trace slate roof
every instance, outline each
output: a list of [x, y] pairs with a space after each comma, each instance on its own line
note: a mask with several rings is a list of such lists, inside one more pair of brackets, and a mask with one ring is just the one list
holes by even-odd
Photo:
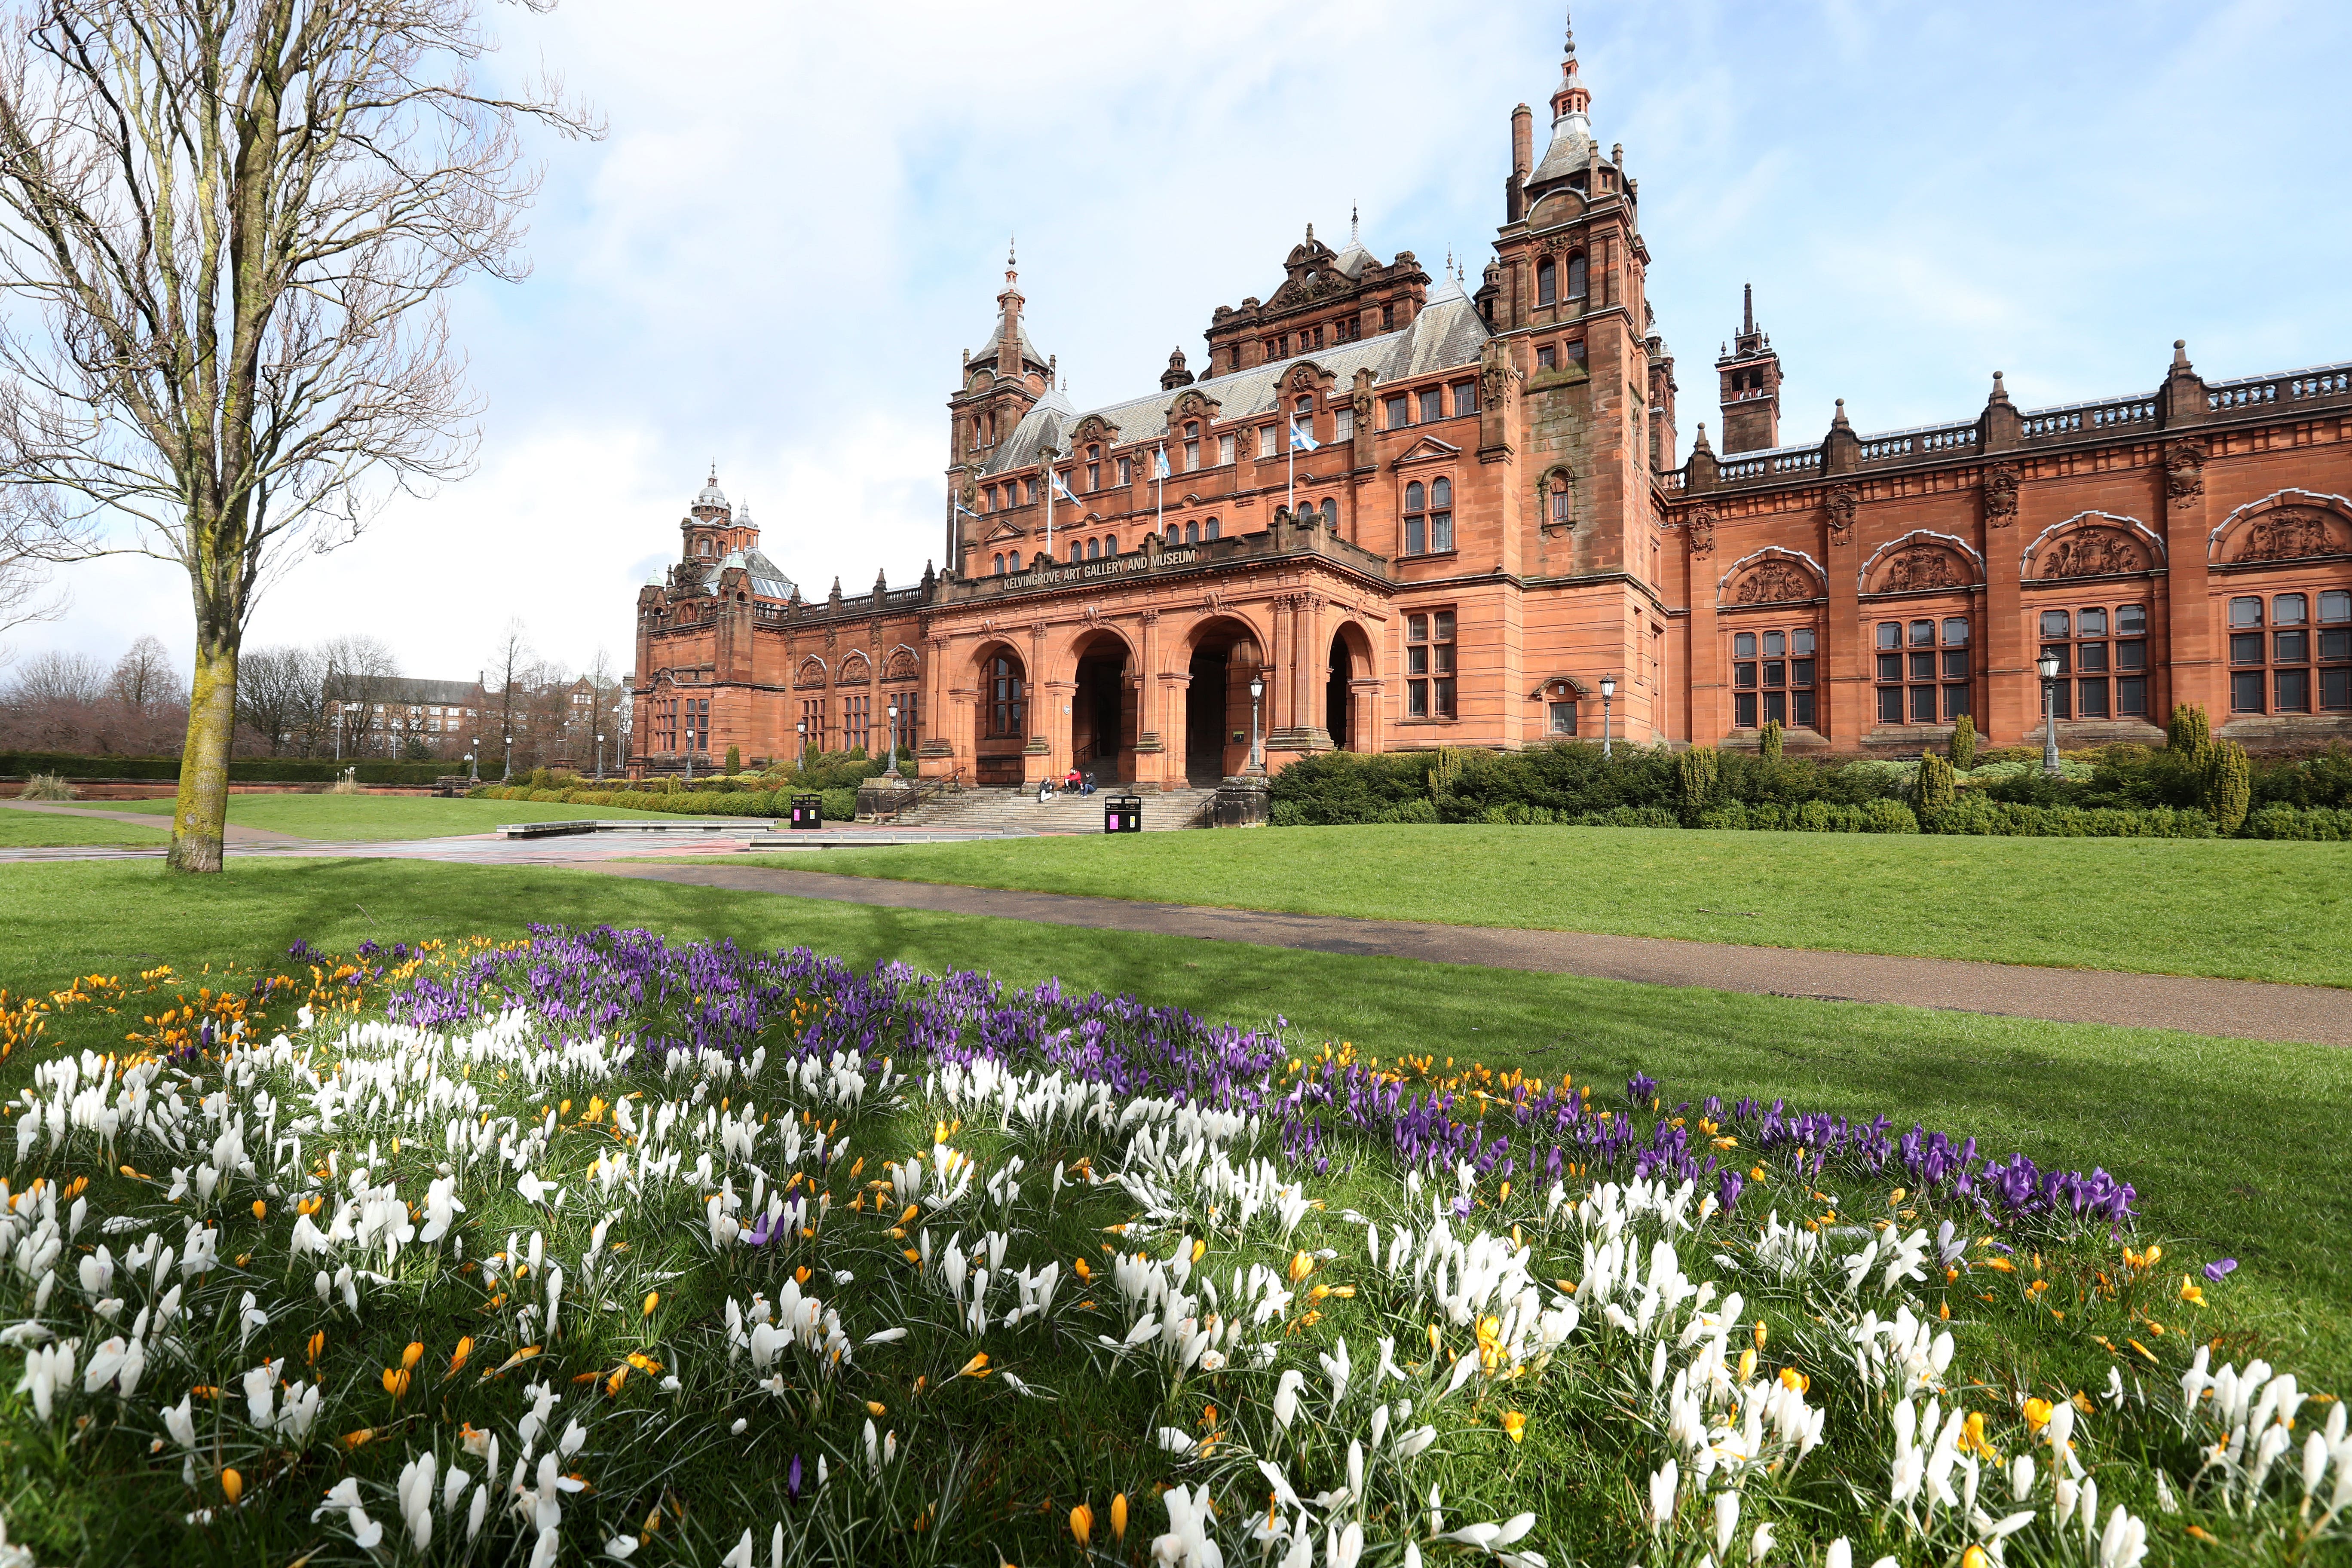
[[1403, 330], [1199, 380], [1192, 384], [1088, 410], [1076, 410], [1056, 388], [1031, 409], [1011, 437], [991, 454], [982, 471], [991, 475], [1036, 465], [1049, 439], [1057, 450], [1066, 450], [1068, 432], [1090, 413], [1116, 427], [1119, 444], [1153, 440], [1168, 433], [1170, 408], [1187, 392], [1197, 390], [1221, 405], [1220, 421], [1237, 421], [1275, 412], [1278, 387], [1288, 371], [1302, 361], [1331, 372], [1344, 387], [1360, 369], [1371, 369], [1376, 384], [1401, 381], [1445, 369], [1476, 364], [1490, 331], [1457, 280], [1448, 279], [1432, 291], [1422, 312]]

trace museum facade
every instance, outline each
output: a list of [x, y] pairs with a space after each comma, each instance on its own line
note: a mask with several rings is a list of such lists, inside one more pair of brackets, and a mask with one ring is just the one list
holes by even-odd
[[761, 549], [758, 528], [710, 479], [682, 521], [680, 560], [638, 595], [631, 768], [642, 774], [859, 744], [913, 755], [924, 774], [1021, 786], [1077, 768], [1146, 790], [1209, 783], [1321, 751], [1523, 746], [1603, 731], [1623, 742], [1751, 745], [1773, 720], [1790, 749], [1906, 754], [1940, 743], [1962, 713], [1995, 745], [2042, 738], [2041, 658], [2054, 655], [2060, 743], [2157, 737], [2173, 703], [2202, 703], [2221, 732], [2272, 749], [2352, 732], [2352, 365], [2207, 383], [2179, 344], [2153, 392], [2055, 408], [2015, 407], [2000, 376], [1970, 418], [1907, 431], [1855, 432], [1842, 406], [1821, 441], [1780, 443], [1780, 361], [1749, 307], [1717, 364], [1720, 452], [1702, 424], [1679, 453], [1675, 366], [1647, 304], [1637, 182], [1595, 136], [1571, 37], [1540, 157], [1528, 105], [1512, 111], [1504, 222], [1479, 277], [1305, 236], [1270, 293], [1213, 310], [1201, 374], [1177, 352], [1152, 395], [1081, 410], [1030, 338], [1011, 260], [989, 339], [966, 354], [950, 412], [943, 555], [915, 585], [809, 599]]

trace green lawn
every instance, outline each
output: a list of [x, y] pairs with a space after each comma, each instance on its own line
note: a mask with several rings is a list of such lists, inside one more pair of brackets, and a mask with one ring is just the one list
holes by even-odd
[[91, 817], [0, 807], [0, 848], [41, 847], [128, 846], [161, 847], [168, 841], [165, 829]]
[[[296, 937], [345, 952], [362, 940], [519, 933], [528, 921], [614, 921], [767, 945], [804, 943], [860, 963], [899, 958], [920, 968], [987, 967], [1007, 980], [1118, 989], [1246, 1026], [1282, 1015], [1302, 1044], [1343, 1039], [1383, 1058], [1411, 1050], [1615, 1085], [1638, 1068], [1661, 1079], [1670, 1096], [1743, 1095], [1978, 1135], [1987, 1154], [2021, 1149], [2044, 1165], [2104, 1166], [2137, 1184], [2151, 1228], [2185, 1267], [2226, 1254], [2244, 1262], [2231, 1289], [2263, 1353], [2323, 1387], [2352, 1383], [2352, 1162], [2333, 1118], [2352, 1093], [2352, 1052], [1896, 1007], [1811, 1002], [1271, 949], [740, 894], [551, 869], [348, 861], [245, 861], [216, 879], [177, 880], [146, 862], [0, 868], [0, 987], [17, 994], [95, 972], [127, 975], [158, 963], [275, 963]], [[67, 1042], [103, 1046], [112, 1020], [93, 1020]], [[1290, 833], [1181, 836], [1197, 841], [1279, 841]], [[0, 1068], [0, 1088], [29, 1070], [26, 1052]], [[1515, 844], [1541, 841], [1541, 830], [1511, 830]]]
[[1278, 911], [1693, 939], [1739, 943], [2352, 986], [2352, 845], [2256, 841], [2016, 838], [1451, 826], [1400, 826], [1032, 838], [887, 847], [729, 861], [890, 879]]
[[[493, 832], [502, 824], [559, 820], [636, 818], [666, 815], [628, 809], [555, 804], [403, 795], [232, 795], [227, 819], [234, 825], [331, 842], [400, 840]], [[106, 807], [169, 818], [176, 803], [167, 799], [110, 803]]]

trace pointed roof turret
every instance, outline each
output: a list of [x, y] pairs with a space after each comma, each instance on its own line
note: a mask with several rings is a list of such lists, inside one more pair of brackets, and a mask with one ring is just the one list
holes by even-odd
[[1049, 362], [1031, 340], [1021, 319], [1025, 299], [1017, 286], [1017, 250], [1009, 243], [1004, 288], [995, 299], [999, 306], [999, 317], [986, 346], [966, 354], [966, 364], [975, 360], [992, 363], [999, 377], [1017, 379], [1025, 369], [1050, 375]]
[[1575, 183], [1597, 159], [1599, 150], [1592, 134], [1589, 115], [1591, 94], [1581, 80], [1570, 18], [1567, 28], [1560, 83], [1550, 99], [1554, 120], [1551, 142], [1528, 183], [1530, 190], [1551, 182], [1566, 180]]
[[[1551, 99], [1556, 125], [1572, 115], [1581, 120], [1588, 115], [1591, 95], [1581, 82], [1573, 36], [1572, 14], [1566, 16], [1566, 28], [1561, 83]], [[1591, 135], [1589, 122], [1581, 126], [1586, 134]]]

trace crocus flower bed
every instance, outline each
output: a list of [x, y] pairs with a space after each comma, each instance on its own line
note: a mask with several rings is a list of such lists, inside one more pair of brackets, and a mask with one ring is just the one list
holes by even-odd
[[294, 955], [296, 978], [188, 1028], [110, 982], [70, 986], [44, 1005], [135, 1012], [130, 1051], [57, 1050], [20, 1008], [14, 1037], [37, 1063], [0, 1127], [15, 1155], [0, 1194], [11, 1531], [44, 1561], [911, 1563], [1147, 1562], [1172, 1567], [1568, 1563], [2131, 1563], [2195, 1557], [2313, 1562], [2343, 1551], [2352, 1513], [2352, 1441], [2340, 1404], [2229, 1349], [2230, 1262], [2168, 1263], [2122, 1180], [1993, 1156], [1967, 1137], [1750, 1102], [1681, 1101], [1644, 1076], [1609, 1091], [1415, 1059], [1382, 1065], [1125, 999], [666, 941], [645, 931], [543, 930], [520, 945]]

